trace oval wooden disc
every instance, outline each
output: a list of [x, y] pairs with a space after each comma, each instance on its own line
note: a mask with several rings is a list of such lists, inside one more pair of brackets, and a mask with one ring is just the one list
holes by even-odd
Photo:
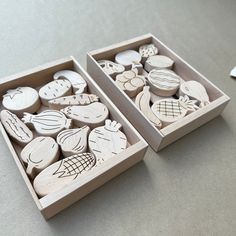
[[139, 63], [141, 60], [141, 55], [137, 52], [133, 50], [128, 50], [121, 52], [117, 54], [116, 53], [115, 59], [116, 63], [118, 63], [126, 67], [126, 69], [130, 69], [133, 62]]
[[166, 56], [162, 55], [155, 55], [148, 58], [145, 63], [145, 70], [149, 72], [154, 69], [172, 69], [174, 62], [173, 60]]

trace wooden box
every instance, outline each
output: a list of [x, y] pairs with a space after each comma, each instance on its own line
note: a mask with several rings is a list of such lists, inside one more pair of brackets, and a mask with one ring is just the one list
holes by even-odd
[[[229, 97], [225, 94], [201, 74], [159, 40], [151, 34], [147, 34], [139, 37], [106, 47], [105, 48], [92, 51], [87, 54], [87, 71], [96, 81], [104, 91], [112, 100], [120, 110], [129, 120], [142, 135], [153, 149], [157, 151], [161, 149], [185, 135], [219, 115], [223, 110], [229, 101]], [[114, 61], [115, 55], [118, 53], [128, 49], [132, 49], [137, 51], [140, 46], [145, 44], [149, 44], [151, 43], [155, 44], [159, 50], [159, 54], [168, 56], [173, 59], [175, 63], [173, 69], [173, 70], [185, 80], [195, 80], [204, 85], [208, 93], [210, 100], [210, 104], [186, 116], [182, 119], [159, 130], [153, 126], [150, 122], [138, 109], [130, 98], [121, 90], [117, 87], [113, 79], [103, 71], [97, 62], [99, 60], [109, 60]]]
[[143, 159], [148, 145], [145, 141], [122, 114], [94, 81], [78, 63], [74, 58], [70, 57], [65, 59], [60, 60], [40, 66], [34, 69], [9, 77], [0, 79], [0, 97], [9, 89], [15, 88], [19, 86], [30, 86], [37, 89], [51, 80], [54, 73], [61, 70], [68, 69], [76, 71], [87, 81], [88, 87], [88, 92], [96, 94], [100, 99], [108, 108], [110, 112], [110, 118], [115, 120], [121, 123], [123, 131], [127, 137], [129, 145], [123, 152], [106, 161], [99, 167], [93, 169], [79, 179], [81, 181], [75, 181], [61, 190], [45, 196], [41, 198], [38, 197], [25, 171], [25, 167], [21, 162], [18, 156], [22, 148], [10, 140], [2, 124], [0, 122], [0, 128], [3, 136], [9, 148], [16, 163], [25, 182], [38, 208], [46, 219], [50, 218], [84, 196], [127, 169]]

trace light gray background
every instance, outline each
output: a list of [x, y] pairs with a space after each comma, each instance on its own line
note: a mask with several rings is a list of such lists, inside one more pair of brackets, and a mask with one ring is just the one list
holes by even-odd
[[150, 32], [155, 35], [202, 73], [231, 97], [232, 101], [221, 116], [176, 142], [157, 154], [149, 149], [143, 161], [97, 190], [52, 219], [48, 222], [44, 221], [37, 209], [19, 173], [2, 136], [0, 136], [0, 157], [1, 161], [0, 182], [0, 235], [150, 235], [205, 235], [236, 235], [236, 150], [235, 146], [236, 134], [236, 111], [235, 107], [236, 97], [236, 80], [229, 78], [229, 72], [236, 64], [236, 0], [230, 0], [190, 0], [136, 1], [132, 0], [82, 1], [48, 1], [44, 0], [34, 1], [16, 1], [0, 0], [0, 76], [6, 76], [69, 55], [74, 55], [85, 67], [86, 63], [86, 52]]

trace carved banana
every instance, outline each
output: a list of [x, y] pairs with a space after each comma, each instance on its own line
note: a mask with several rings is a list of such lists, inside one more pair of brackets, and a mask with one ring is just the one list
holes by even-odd
[[149, 89], [150, 88], [149, 86], [145, 86], [143, 89], [143, 91], [139, 93], [136, 97], [135, 102], [136, 105], [139, 109], [150, 121], [153, 125], [160, 129], [162, 127], [162, 123], [161, 122], [153, 112], [150, 107], [150, 101], [151, 95]]

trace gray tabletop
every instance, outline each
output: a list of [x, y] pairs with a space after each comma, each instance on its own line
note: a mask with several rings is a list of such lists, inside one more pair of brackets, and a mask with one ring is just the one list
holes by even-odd
[[129, 0], [119, 1], [115, 0], [99, 1], [13, 1], [1, 0], [0, 5], [0, 76], [6, 76], [69, 55], [74, 55], [82, 65], [86, 66], [86, 52], [150, 32], [160, 39], [202, 73], [232, 98], [231, 102], [221, 116], [186, 136], [158, 153], [149, 149], [143, 161], [73, 205], [49, 221], [45, 221], [38, 211], [26, 187], [3, 139], [0, 134], [0, 156], [1, 160], [0, 183], [0, 235], [172, 235], [236, 235], [236, 149], [235, 145], [236, 135], [236, 111], [235, 107], [236, 97], [236, 80], [229, 77], [229, 72], [236, 64], [236, 0], [203, 0], [195, 1], [191, 0], [139, 1]]

